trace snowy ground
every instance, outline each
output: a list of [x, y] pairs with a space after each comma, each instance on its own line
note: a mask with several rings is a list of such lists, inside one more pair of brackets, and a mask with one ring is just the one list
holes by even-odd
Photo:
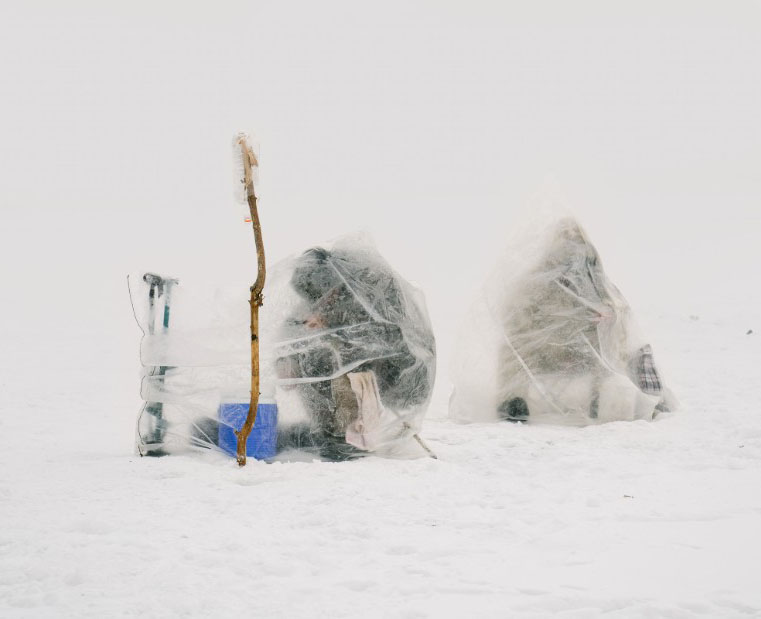
[[[222, 457], [139, 458], [130, 454], [128, 439], [136, 410], [136, 373], [113, 366], [34, 368], [40, 358], [19, 333], [4, 333], [13, 367], [3, 367], [0, 426], [0, 617], [254, 616], [259, 617], [500, 617], [511, 616], [730, 617], [761, 616], [757, 567], [761, 549], [761, 417], [759, 413], [761, 333], [746, 335], [750, 321], [726, 317], [650, 316], [659, 348], [670, 351], [671, 375], [684, 409], [653, 423], [616, 423], [584, 429], [511, 425], [458, 426], [441, 418], [428, 421], [424, 433], [440, 460], [392, 461], [373, 458], [347, 463], [308, 462], [267, 464], [252, 462], [244, 470]], [[58, 340], [61, 354], [77, 340]], [[442, 418], [445, 406], [439, 403], [430, 414]]]
[[[0, 617], [402, 617], [761, 617], [761, 297], [757, 283], [761, 254], [761, 114], [761, 2], [648, 2], [471, 2], [231, 1], [210, 3], [27, 0], [0, 3], [0, 265]], [[240, 470], [231, 460], [211, 457], [135, 458], [131, 443], [138, 409], [138, 336], [124, 286], [125, 273], [143, 269], [202, 279], [253, 280], [253, 247], [246, 209], [231, 206], [229, 137], [250, 127], [261, 141], [261, 214], [269, 264], [337, 235], [368, 228], [388, 262], [424, 289], [439, 345], [441, 372], [424, 434], [440, 460], [255, 463]], [[631, 302], [683, 408], [653, 423], [619, 423], [584, 429], [506, 425], [458, 426], [445, 420], [454, 313], [470, 299], [549, 173], [591, 236], [610, 276]]]

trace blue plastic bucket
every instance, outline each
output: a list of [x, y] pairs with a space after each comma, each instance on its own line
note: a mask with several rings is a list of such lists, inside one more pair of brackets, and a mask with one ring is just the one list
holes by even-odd
[[[275, 402], [269, 402], [265, 401], [258, 404], [255, 422], [247, 441], [246, 450], [246, 455], [258, 459], [266, 459], [274, 457], [277, 451], [277, 406]], [[236, 455], [237, 449], [237, 437], [234, 431], [241, 428], [248, 414], [249, 408], [249, 403], [222, 403], [219, 408], [219, 428], [218, 443], [220, 448], [230, 455]]]

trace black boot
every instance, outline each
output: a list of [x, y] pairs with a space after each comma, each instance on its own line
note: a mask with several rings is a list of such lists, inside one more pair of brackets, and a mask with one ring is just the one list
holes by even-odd
[[498, 414], [502, 420], [514, 422], [521, 421], [527, 421], [529, 416], [529, 410], [526, 401], [522, 398], [517, 397], [504, 401], [498, 408]]

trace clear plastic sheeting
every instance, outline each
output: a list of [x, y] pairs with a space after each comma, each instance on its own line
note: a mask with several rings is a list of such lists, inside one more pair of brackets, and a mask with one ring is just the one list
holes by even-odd
[[[271, 437], [275, 450], [268, 457], [291, 459], [318, 457], [331, 460], [349, 459], [372, 453], [388, 456], [411, 457], [426, 455], [416, 438], [426, 411], [435, 378], [435, 344], [422, 294], [391, 269], [365, 237], [350, 237], [330, 247], [316, 247], [280, 263], [268, 271], [264, 305], [260, 310], [261, 405], [276, 406], [276, 437]], [[141, 344], [141, 361], [144, 367], [141, 392], [145, 404], [138, 419], [137, 448], [143, 454], [171, 453], [195, 448], [224, 449], [231, 430], [230, 419], [240, 419], [240, 405], [248, 405], [250, 384], [250, 346], [248, 285], [224, 287], [194, 285], [142, 273], [128, 278], [134, 312], [144, 334]], [[248, 447], [258, 439], [259, 416]]]
[[471, 308], [466, 324], [459, 337], [453, 374], [455, 388], [450, 401], [450, 416], [461, 421], [504, 420], [582, 425], [617, 420], [652, 419], [657, 413], [671, 409], [675, 403], [654, 362], [651, 345], [638, 330], [626, 300], [604, 272], [598, 252], [573, 217], [553, 215], [512, 243]]
[[143, 332], [140, 349], [140, 358], [143, 368], [141, 396], [145, 403], [138, 417], [136, 446], [139, 453], [157, 455], [184, 451], [194, 447], [218, 447], [220, 406], [226, 402], [248, 402], [250, 385], [250, 339], [246, 284], [226, 288], [182, 281], [152, 273], [140, 273], [129, 276], [128, 281], [131, 300], [136, 319]]
[[[261, 317], [263, 352], [262, 394], [277, 399], [279, 410], [279, 449], [310, 449], [329, 459], [345, 459], [372, 452], [388, 455], [426, 455], [418, 443], [410, 440], [420, 430], [435, 380], [435, 343], [422, 293], [392, 270], [365, 236], [344, 238], [331, 247], [315, 247], [280, 264], [269, 277]], [[271, 344], [265, 341], [265, 333], [272, 337]]]

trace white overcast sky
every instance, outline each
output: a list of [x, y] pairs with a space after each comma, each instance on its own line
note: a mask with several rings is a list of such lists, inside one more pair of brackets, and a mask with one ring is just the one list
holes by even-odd
[[230, 139], [241, 128], [255, 131], [261, 147], [261, 212], [269, 261], [358, 228], [369, 230], [392, 265], [425, 288], [444, 358], [464, 305], [499, 252], [510, 230], [522, 221], [527, 199], [550, 181], [581, 218], [601, 252], [606, 268], [634, 306], [701, 314], [725, 303], [746, 304], [754, 314], [761, 254], [761, 2], [583, 2], [159, 2], [6, 2], [0, 6], [0, 190], [3, 323], [55, 338], [47, 326], [92, 325], [101, 355], [110, 336], [129, 363], [137, 357], [136, 333], [125, 296], [124, 274], [139, 269], [233, 280], [252, 277], [254, 256], [250, 229], [232, 198]]

